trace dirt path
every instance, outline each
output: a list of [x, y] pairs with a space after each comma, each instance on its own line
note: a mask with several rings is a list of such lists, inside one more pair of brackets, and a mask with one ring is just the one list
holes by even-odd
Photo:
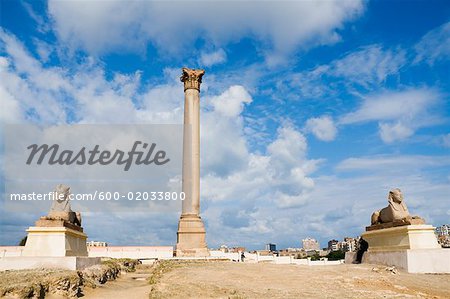
[[85, 289], [83, 298], [90, 299], [109, 299], [114, 298], [118, 299], [125, 298], [129, 299], [131, 298], [135, 299], [139, 299], [143, 298], [148, 299], [151, 287], [148, 282], [148, 277], [150, 276], [149, 271], [139, 271], [135, 272], [123, 274], [115, 281], [111, 281], [94, 289]]

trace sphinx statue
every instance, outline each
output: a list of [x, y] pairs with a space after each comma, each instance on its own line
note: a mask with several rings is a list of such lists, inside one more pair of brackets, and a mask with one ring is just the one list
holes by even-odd
[[388, 194], [388, 206], [380, 210], [374, 212], [371, 217], [371, 225], [367, 230], [373, 229], [384, 228], [396, 226], [416, 224], [424, 224], [425, 220], [417, 216], [411, 216], [406, 205], [404, 201], [403, 195], [400, 189], [396, 188], [397, 189], [390, 190]]
[[[50, 210], [46, 216], [41, 217], [35, 222], [35, 226], [29, 227], [27, 230], [28, 234], [27, 239], [23, 253], [24, 256], [39, 257], [82, 257], [87, 258], [88, 254], [86, 242], [87, 236], [83, 231], [81, 224], [81, 215], [71, 209], [70, 187], [62, 184], [56, 186], [53, 194], [52, 203]], [[64, 261], [56, 262], [51, 260], [39, 262], [33, 260], [34, 263], [52, 266], [61, 263], [62, 268], [79, 269], [83, 269], [85, 262], [91, 263], [85, 259], [81, 264], [77, 259], [68, 261]]]
[[54, 193], [56, 198], [53, 202], [50, 210], [48, 215], [40, 218], [43, 220], [62, 220], [69, 223], [74, 225], [81, 226], [81, 213], [72, 211], [69, 199], [70, 191], [70, 187], [62, 184], [56, 186]]

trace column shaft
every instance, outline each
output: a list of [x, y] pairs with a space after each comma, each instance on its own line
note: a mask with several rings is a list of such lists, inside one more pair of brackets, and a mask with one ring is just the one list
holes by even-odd
[[191, 88], [185, 91], [184, 119], [185, 131], [184, 129], [183, 152], [183, 184], [182, 189], [187, 198], [183, 201], [182, 214], [186, 215], [190, 214], [199, 216], [200, 210], [200, 122], [199, 91]]

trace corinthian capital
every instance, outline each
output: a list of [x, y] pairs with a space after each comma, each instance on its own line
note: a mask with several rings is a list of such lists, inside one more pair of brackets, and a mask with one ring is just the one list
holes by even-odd
[[195, 89], [199, 91], [200, 91], [200, 85], [202, 81], [202, 76], [204, 75], [205, 71], [200, 69], [193, 69], [185, 68], [186, 67], [182, 68], [182, 75], [180, 78], [181, 81], [184, 82], [184, 90], [191, 89]]

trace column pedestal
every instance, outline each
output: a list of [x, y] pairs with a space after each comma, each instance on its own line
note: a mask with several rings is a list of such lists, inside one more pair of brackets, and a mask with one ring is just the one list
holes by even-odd
[[202, 220], [200, 216], [194, 215], [182, 215], [179, 222], [177, 235], [176, 256], [179, 257], [202, 257], [210, 255], [207, 247], [205, 238], [206, 234], [205, 228]]

